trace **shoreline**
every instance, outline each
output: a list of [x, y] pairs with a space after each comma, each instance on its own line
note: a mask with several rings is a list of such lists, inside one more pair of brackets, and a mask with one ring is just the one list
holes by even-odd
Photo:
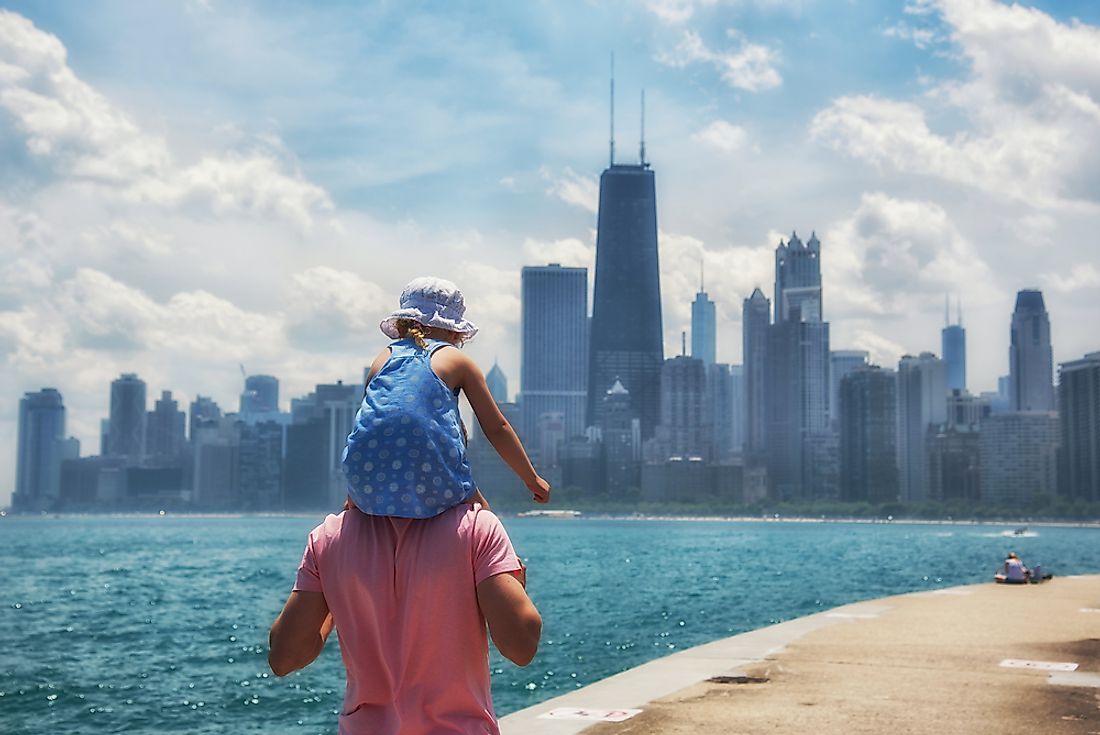
[[[1082, 528], [1100, 528], [1100, 520], [953, 519], [826, 517], [794, 516], [694, 515], [582, 512], [582, 516], [566, 518], [538, 517], [539, 520], [558, 522], [608, 521], [642, 522], [758, 523], [889, 525], [933, 525], [954, 526]], [[53, 520], [79, 518], [154, 519], [167, 518], [223, 519], [274, 518], [316, 518], [336, 512], [331, 510], [292, 512], [269, 511], [261, 512], [148, 511], [62, 512], [20, 513], [0, 512], [0, 520], [17, 519]], [[509, 520], [532, 520], [520, 516], [518, 511], [495, 511], [501, 518]]]
[[[1095, 699], [1100, 682], [1095, 655], [1094, 620], [1100, 609], [1095, 590], [1100, 574], [1061, 576], [1045, 584], [1014, 587], [988, 582], [912, 592], [852, 603], [703, 644], [656, 659], [505, 716], [499, 720], [502, 735], [555, 735], [633, 733], [716, 735], [737, 732], [817, 733], [823, 735], [896, 731], [921, 734], [1010, 732], [1083, 733], [1095, 730]], [[998, 624], [1007, 617], [1027, 625], [1027, 638], [997, 635]]]

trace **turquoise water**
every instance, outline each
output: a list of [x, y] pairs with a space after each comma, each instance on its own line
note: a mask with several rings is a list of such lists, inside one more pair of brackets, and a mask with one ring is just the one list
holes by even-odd
[[[343, 688], [343, 671], [335, 641], [309, 669], [279, 680], [266, 667], [266, 632], [289, 591], [308, 531], [320, 520], [305, 517], [169, 518], [5, 518], [0, 520], [0, 716], [4, 733], [333, 733]], [[530, 569], [529, 589], [545, 620], [543, 644], [532, 666], [521, 670], [492, 653], [493, 695], [501, 715], [683, 648], [849, 602], [897, 593], [987, 580], [1009, 549], [1057, 574], [1100, 572], [1100, 529], [1038, 527], [1034, 538], [1007, 539], [999, 526], [507, 519], [506, 526]]]

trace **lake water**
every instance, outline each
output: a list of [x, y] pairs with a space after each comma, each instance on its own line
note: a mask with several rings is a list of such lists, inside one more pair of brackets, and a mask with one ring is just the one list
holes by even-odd
[[[267, 630], [288, 594], [307, 534], [320, 517], [166, 517], [2, 518], [0, 524], [0, 720], [5, 733], [332, 733], [342, 698], [344, 676], [334, 635], [322, 657], [306, 670], [278, 680], [266, 669]], [[492, 652], [493, 696], [500, 716], [647, 661], [694, 645], [857, 600], [987, 580], [1009, 549], [1057, 574], [1100, 572], [1100, 529], [1037, 527], [1029, 538], [1004, 538], [1005, 526], [511, 519], [504, 522], [529, 568], [529, 590], [544, 617], [544, 639], [534, 663], [521, 670]]]

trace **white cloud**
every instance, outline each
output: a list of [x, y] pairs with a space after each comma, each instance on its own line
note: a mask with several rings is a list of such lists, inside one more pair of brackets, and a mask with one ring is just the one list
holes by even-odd
[[1067, 276], [1063, 276], [1056, 273], [1043, 273], [1040, 278], [1045, 287], [1064, 293], [1070, 293], [1086, 288], [1095, 288], [1100, 287], [1100, 271], [1090, 263], [1081, 263], [1073, 267]]
[[[1100, 29], [1076, 22], [1060, 23], [1038, 9], [984, 0], [941, 0], [914, 7], [915, 12], [936, 11], [942, 18], [952, 45], [969, 66], [966, 78], [933, 85], [918, 101], [901, 101], [866, 95], [842, 96], [815, 116], [809, 129], [813, 138], [832, 148], [884, 170], [933, 177], [976, 189], [995, 196], [1040, 207], [1095, 206], [1100, 203], [1100, 64]], [[934, 130], [931, 119], [962, 119], [951, 132]]]
[[570, 204], [595, 214], [598, 210], [599, 194], [599, 186], [598, 181], [595, 177], [579, 175], [567, 166], [561, 174], [554, 174], [547, 169], [542, 170], [542, 175], [549, 183], [548, 194]]
[[544, 264], [555, 263], [568, 267], [583, 267], [589, 269], [590, 275], [594, 272], [595, 254], [595, 248], [594, 243], [585, 243], [575, 238], [567, 238], [551, 241], [542, 241], [529, 238], [524, 241], [523, 248], [525, 262], [533, 264]]
[[308, 227], [316, 214], [332, 209], [327, 194], [278, 157], [280, 145], [269, 136], [257, 140], [266, 150], [207, 154], [191, 166], [178, 163], [164, 139], [144, 131], [108, 99], [78, 77], [68, 65], [66, 50], [58, 38], [35, 27], [29, 20], [13, 12], [0, 10], [0, 132], [7, 124], [14, 135], [23, 140], [29, 156], [57, 176], [116, 191], [123, 199], [172, 207], [195, 202], [218, 213], [233, 212], [256, 216], [279, 216], [301, 227]]
[[730, 153], [735, 152], [743, 147], [747, 139], [747, 133], [744, 128], [732, 124], [723, 120], [717, 120], [712, 122], [704, 128], [696, 133], [692, 137], [710, 147], [724, 153]]
[[656, 58], [661, 63], [674, 68], [683, 68], [696, 63], [707, 63], [714, 67], [729, 86], [746, 91], [755, 92], [775, 88], [782, 84], [782, 78], [776, 67], [780, 57], [777, 51], [764, 45], [751, 43], [733, 28], [726, 33], [733, 40], [738, 42], [735, 48], [718, 52], [708, 48], [699, 34], [693, 31], [685, 31], [676, 47], [672, 51], [659, 53]]
[[897, 318], [919, 313], [944, 293], [966, 293], [968, 302], [975, 305], [992, 303], [1003, 296], [992, 280], [989, 268], [939, 204], [927, 201], [897, 199], [882, 193], [863, 194], [859, 207], [850, 216], [831, 225], [823, 237], [823, 279], [829, 286], [826, 301], [829, 319], [890, 317]]
[[893, 369], [907, 350], [897, 343], [870, 330], [864, 329], [858, 329], [855, 334], [852, 344], [855, 349], [868, 351], [870, 363]]

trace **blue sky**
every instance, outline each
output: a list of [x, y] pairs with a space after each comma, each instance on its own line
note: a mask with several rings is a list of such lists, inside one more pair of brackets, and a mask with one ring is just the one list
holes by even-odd
[[[186, 401], [200, 391], [233, 408], [240, 385], [237, 364], [281, 377], [284, 401], [320, 382], [356, 378], [382, 341], [375, 327], [408, 279], [429, 272], [458, 281], [483, 332], [467, 349], [488, 368], [496, 357], [517, 390], [519, 267], [549, 261], [592, 266], [597, 176], [607, 160], [608, 55], [616, 53], [618, 160], [637, 156], [640, 89], [647, 90], [647, 152], [657, 174], [667, 352], [677, 351], [702, 259], [719, 315], [719, 358], [740, 361], [740, 301], [758, 284], [770, 294], [772, 250], [780, 237], [815, 230], [824, 243], [825, 307], [836, 349], [862, 348], [889, 366], [904, 352], [938, 351], [944, 293], [961, 294], [970, 338], [970, 386], [988, 390], [1007, 369], [1008, 319], [1017, 288], [1043, 287], [1053, 324], [1056, 361], [1100, 349], [1090, 325], [1100, 318], [1100, 251], [1093, 245], [1100, 212], [1100, 6], [1090, 2], [738, 0], [650, 0], [646, 2], [258, 3], [187, 0], [179, 2], [0, 3], [0, 280], [0, 437], [13, 447], [18, 397], [27, 390], [56, 385], [70, 408], [70, 428], [92, 452], [111, 377], [134, 370], [147, 380], [151, 396], [170, 388]], [[14, 456], [0, 457], [0, 503], [14, 475]]]

